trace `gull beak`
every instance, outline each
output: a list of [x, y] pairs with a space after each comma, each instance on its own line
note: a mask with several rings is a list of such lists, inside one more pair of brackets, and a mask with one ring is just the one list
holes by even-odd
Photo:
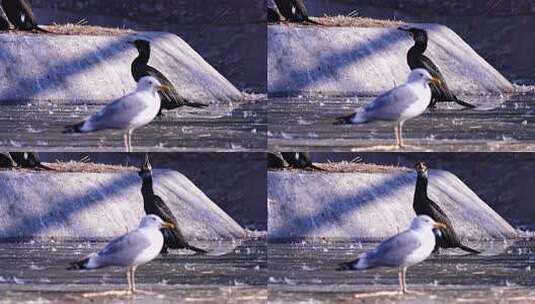
[[441, 223], [437, 222], [436, 221], [433, 225], [433, 228], [438, 228], [447, 229], [447, 226]]
[[433, 77], [430, 81], [432, 83], [438, 86], [442, 85], [442, 81], [438, 78], [437, 77]]
[[162, 91], [162, 92], [170, 94], [171, 90], [172, 91], [170, 87], [165, 85], [160, 85], [156, 87], [158, 91]]
[[174, 229], [175, 227], [172, 223], [166, 222], [164, 222], [161, 226], [161, 228]]

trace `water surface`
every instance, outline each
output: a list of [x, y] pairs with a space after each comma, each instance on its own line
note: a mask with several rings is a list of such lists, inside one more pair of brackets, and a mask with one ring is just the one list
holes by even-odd
[[[414, 147], [404, 150], [413, 151], [439, 151], [444, 152], [475, 151], [535, 151], [535, 97], [527, 96], [512, 98], [492, 97], [465, 98], [470, 102], [479, 106], [473, 110], [465, 110], [452, 103], [440, 103], [437, 109], [428, 111], [422, 115], [405, 123], [404, 134], [405, 143]], [[346, 151], [384, 151], [386, 146], [395, 144], [394, 124], [389, 122], [375, 122], [361, 125], [343, 126], [333, 125], [337, 117], [351, 113], [374, 98], [301, 97], [270, 98], [269, 103], [269, 114], [268, 146], [273, 150]]]

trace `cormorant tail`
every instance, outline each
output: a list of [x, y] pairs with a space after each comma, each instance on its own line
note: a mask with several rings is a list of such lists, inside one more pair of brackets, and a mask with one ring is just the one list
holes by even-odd
[[338, 264], [339, 267], [335, 270], [341, 271], [352, 270], [356, 270], [355, 266], [358, 262], [359, 261], [358, 259], [353, 261], [347, 262], [346, 262]]
[[459, 248], [467, 252], [469, 252], [473, 254], [479, 254], [482, 252], [477, 250], [476, 250], [462, 244], [459, 244], [458, 248]]
[[69, 270], [82, 270], [87, 269], [86, 266], [90, 258], [91, 257], [87, 257], [79, 261], [70, 263], [70, 266], [66, 269]]
[[307, 17], [305, 21], [312, 24], [317, 25], [325, 25], [323, 24], [313, 20], [308, 17]]
[[62, 133], [64, 134], [73, 133], [82, 133], [81, 129], [83, 126], [85, 122], [81, 122], [74, 125], [71, 125], [65, 126], [65, 128]]
[[454, 101], [458, 104], [467, 108], [476, 108], [476, 106], [464, 101], [459, 99], [456, 96]]
[[49, 33], [49, 34], [53, 32], [51, 32], [42, 28], [38, 26], [35, 26], [34, 30], [35, 30], [39, 32], [45, 33]]
[[194, 108], [204, 108], [209, 106], [209, 105], [201, 103], [191, 102], [190, 102], [186, 100], [185, 102], [185, 106], [191, 107]]
[[312, 169], [320, 171], [326, 171], [325, 169], [318, 167], [313, 164], [312, 163], [309, 167]]
[[196, 252], [198, 254], [204, 254], [208, 253], [207, 251], [197, 247], [187, 244], [187, 245], [186, 249]]
[[50, 167], [42, 164], [40, 163], [38, 164], [37, 164], [36, 168], [49, 171], [56, 171], [56, 169]]

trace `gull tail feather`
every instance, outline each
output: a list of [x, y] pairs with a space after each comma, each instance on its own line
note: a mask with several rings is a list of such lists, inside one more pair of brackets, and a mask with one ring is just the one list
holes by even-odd
[[81, 129], [85, 123], [86, 122], [82, 122], [72, 125], [65, 126], [65, 128], [62, 133], [64, 134], [71, 133], [83, 133]]
[[87, 267], [90, 257], [87, 257], [79, 261], [70, 263], [70, 266], [66, 269], [69, 270], [81, 270], [88, 269]]
[[335, 123], [334, 122], [335, 125], [354, 124], [364, 123], [368, 120], [359, 112], [355, 113], [353, 113], [349, 115], [338, 117]]
[[356, 260], [348, 262], [346, 262], [338, 264], [338, 268], [337, 269], [338, 271], [355, 270], [357, 269], [356, 266], [359, 260], [359, 259]]

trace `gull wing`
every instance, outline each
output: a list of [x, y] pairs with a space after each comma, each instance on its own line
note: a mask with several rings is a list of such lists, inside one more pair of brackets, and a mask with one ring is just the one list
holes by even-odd
[[421, 246], [421, 242], [414, 232], [410, 230], [408, 230], [386, 240], [373, 250], [363, 255], [362, 258], [367, 267], [365, 268], [370, 268], [384, 266], [398, 266], [404, 263], [406, 257], [419, 247]]
[[402, 112], [404, 110], [409, 107], [412, 103], [418, 100], [418, 97], [410, 85], [404, 84], [379, 96], [373, 101], [364, 107], [363, 113], [367, 119], [393, 120], [397, 120]]

